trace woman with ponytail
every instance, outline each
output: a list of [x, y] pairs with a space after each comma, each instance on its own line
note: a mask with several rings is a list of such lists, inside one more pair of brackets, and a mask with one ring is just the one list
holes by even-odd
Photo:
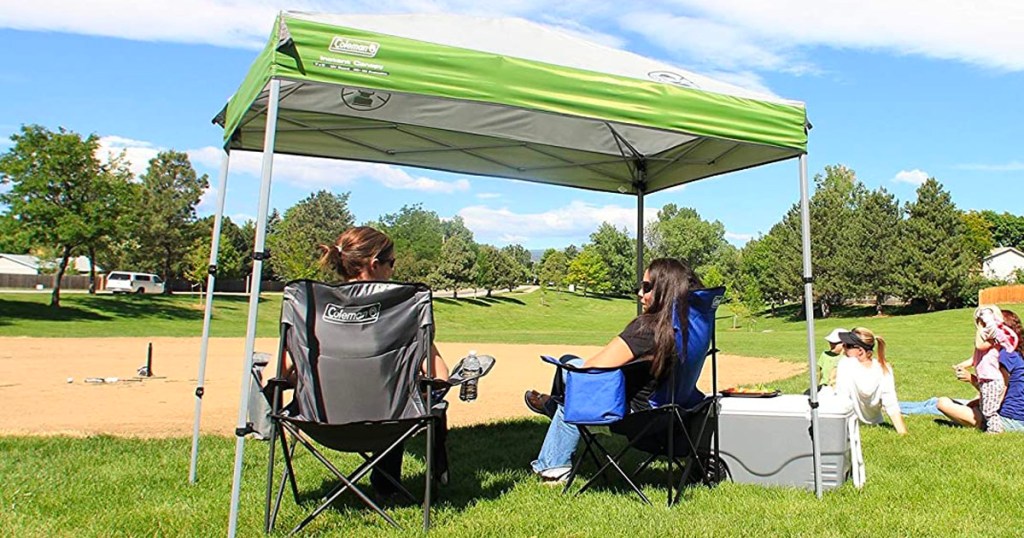
[[854, 410], [861, 422], [869, 424], [879, 424], [883, 422], [882, 409], [887, 413], [896, 431], [902, 435], [908, 432], [902, 417], [899, 402], [897, 398], [892, 367], [886, 360], [884, 339], [865, 328], [855, 328], [847, 332], [840, 333], [839, 337], [844, 346], [845, 357], [840, 360], [837, 367], [835, 390], [840, 397], [846, 397], [851, 401]]
[[[670, 364], [676, 359], [674, 332], [672, 325], [672, 306], [677, 306], [680, 319], [688, 319], [689, 291], [702, 288], [700, 280], [685, 263], [671, 258], [660, 258], [651, 262], [644, 274], [638, 296], [642, 306], [642, 314], [631, 321], [624, 330], [595, 355], [586, 360], [575, 358], [567, 362], [578, 367], [618, 367], [634, 361], [649, 360], [649, 368], [627, 371], [627, 391], [631, 400], [630, 407], [634, 411], [651, 407], [649, 399], [654, 390], [668, 377]], [[532, 463], [533, 470], [546, 482], [562, 482], [571, 468], [571, 457], [581, 436], [576, 426], [564, 423], [563, 408], [547, 395], [530, 390], [525, 396], [527, 406], [535, 412], [547, 415], [552, 419], [537, 460]]]
[[[362, 226], [346, 229], [332, 245], [318, 245], [321, 252], [320, 264], [326, 271], [335, 273], [345, 282], [374, 281], [391, 281], [394, 272], [395, 260], [394, 243], [387, 235], [371, 227]], [[370, 473], [371, 484], [378, 497], [384, 501], [398, 495], [398, 490], [384, 473], [396, 478], [400, 478], [404, 446], [388, 453]], [[449, 371], [437, 348], [432, 344], [431, 357], [435, 379], [448, 380]], [[447, 461], [439, 462], [435, 467], [439, 474], [438, 478], [442, 484], [447, 482]], [[435, 440], [440, 447], [444, 446], [447, 433], [446, 423], [442, 425]], [[434, 452], [442, 457], [447, 453], [442, 449]], [[422, 369], [426, 372], [426, 363]]]

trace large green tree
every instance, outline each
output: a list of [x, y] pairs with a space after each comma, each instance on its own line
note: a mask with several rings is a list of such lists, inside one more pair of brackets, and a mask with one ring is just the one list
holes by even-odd
[[500, 286], [500, 282], [498, 270], [499, 259], [501, 255], [500, 250], [493, 246], [484, 244], [479, 246], [474, 269], [474, 285], [484, 289], [488, 298], [492, 295], [492, 291]]
[[573, 260], [569, 265], [566, 281], [582, 289], [585, 297], [588, 291], [600, 293], [608, 291], [610, 284], [607, 268], [602, 258], [591, 245], [587, 245]]
[[636, 284], [636, 262], [635, 243], [625, 229], [620, 230], [604, 221], [590, 236], [590, 244], [603, 261], [608, 271], [608, 277], [611, 290], [616, 293], [631, 294]]
[[476, 258], [472, 248], [463, 235], [454, 235], [445, 241], [442, 247], [440, 260], [435, 269], [428, 277], [428, 281], [435, 289], [452, 289], [453, 297], [457, 298], [459, 289], [473, 283], [474, 277], [473, 269]]
[[59, 260], [50, 305], [60, 307], [60, 283], [73, 252], [103, 236], [104, 220], [125, 209], [118, 205], [123, 200], [114, 194], [127, 179], [120, 161], [115, 158], [103, 163], [96, 156], [100, 141], [95, 134], [84, 138], [80, 134], [61, 128], [56, 132], [37, 125], [24, 125], [18, 133], [11, 136], [13, 144], [9, 150], [0, 155], [0, 182], [10, 189], [0, 194], [0, 203], [7, 206], [6, 223], [17, 222], [16, 241], [27, 243], [34, 250], [54, 253]]
[[354, 219], [348, 207], [349, 193], [335, 194], [324, 189], [310, 195], [285, 211], [280, 223], [276, 225], [273, 233], [268, 235], [267, 242], [270, 253], [270, 264], [276, 275], [285, 280], [308, 278], [332, 281], [339, 279], [338, 275], [320, 267], [319, 258], [321, 254], [320, 245], [334, 246], [340, 234], [353, 225]]
[[378, 222], [370, 224], [387, 234], [395, 243], [396, 264], [394, 279], [404, 281], [425, 281], [433, 271], [440, 259], [445, 229], [437, 213], [423, 209], [421, 204], [403, 206], [397, 213], [383, 215]]
[[854, 191], [858, 184], [854, 171], [842, 165], [825, 166], [825, 173], [815, 176], [816, 189], [809, 203], [811, 225], [812, 264], [815, 281], [814, 286], [815, 299], [820, 303], [822, 315], [827, 317], [832, 306], [839, 304], [853, 292], [856, 286], [853, 265], [858, 254], [852, 233], [851, 223], [855, 213]]
[[27, 231], [20, 221], [11, 214], [0, 214], [0, 252], [15, 254], [27, 254], [32, 247], [31, 238]]
[[999, 213], [990, 210], [980, 211], [980, 215], [988, 223], [994, 245], [1004, 247], [1014, 247], [1020, 249], [1024, 249], [1024, 216], [1015, 215], [1007, 212]]
[[[159, 152], [152, 160], [142, 177], [137, 209], [139, 216], [135, 233], [140, 246], [139, 261], [148, 269], [153, 269], [161, 273], [165, 281], [182, 274], [185, 269], [185, 257], [195, 238], [193, 224], [196, 219], [196, 207], [209, 185], [207, 174], [197, 175], [186, 153], [172, 150]], [[172, 288], [168, 285], [164, 288], [168, 294]]]
[[[218, 280], [239, 279], [245, 277], [245, 256], [252, 246], [246, 244], [246, 240], [243, 230], [231, 221], [230, 217], [224, 216], [221, 225], [221, 230], [219, 242], [216, 275]], [[187, 255], [186, 277], [201, 286], [205, 284], [207, 279], [214, 217], [210, 216], [199, 220], [195, 224], [196, 230], [195, 239]]]
[[901, 241], [896, 250], [899, 254], [897, 282], [903, 298], [923, 300], [929, 310], [954, 304], [962, 287], [980, 263], [977, 253], [971, 251], [967, 237], [968, 230], [959, 210], [955, 207], [950, 195], [935, 178], [929, 178], [917, 190], [917, 200], [906, 204], [904, 211], [906, 217], [901, 224]]
[[539, 262], [538, 274], [539, 284], [544, 288], [552, 287], [559, 288], [563, 286], [566, 276], [569, 263], [567, 258], [564, 252], [553, 249], [548, 249], [543, 254]]
[[704, 267], [712, 262], [716, 253], [726, 243], [724, 238], [725, 230], [724, 226], [720, 221], [709, 222], [702, 219], [696, 210], [689, 208], [681, 208], [669, 202], [659, 210], [656, 221], [651, 224], [649, 231], [645, 236], [645, 242], [652, 258], [669, 257], [676, 258], [684, 261], [699, 273]]
[[883, 305], [887, 297], [897, 292], [896, 279], [898, 257], [900, 217], [899, 205], [895, 197], [883, 188], [873, 191], [869, 191], [861, 187], [855, 191], [856, 201], [856, 212], [849, 224], [851, 247], [855, 254], [848, 260], [849, 268], [853, 274], [851, 291], [860, 296], [873, 297], [877, 314], [883, 314]]

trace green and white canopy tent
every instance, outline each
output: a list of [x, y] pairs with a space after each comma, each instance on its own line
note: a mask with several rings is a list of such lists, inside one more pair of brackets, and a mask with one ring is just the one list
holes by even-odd
[[[798, 157], [802, 208], [804, 263], [816, 493], [821, 494], [817, 425], [806, 168], [807, 122], [804, 104], [746, 90], [658, 61], [580, 39], [572, 35], [520, 19], [492, 19], [451, 15], [329, 15], [286, 12], [279, 15], [268, 43], [256, 59], [241, 86], [214, 121], [224, 127], [224, 152], [207, 287], [213, 289], [230, 151], [263, 151], [261, 182], [238, 426], [245, 428], [250, 360], [253, 352], [271, 179], [275, 153], [364, 161], [537, 182], [629, 195], [637, 198], [637, 273], [642, 276], [643, 201], [646, 194], [716, 175]], [[200, 358], [190, 480], [195, 481], [199, 425], [212, 300], [208, 294]], [[235, 534], [244, 438], [237, 439], [229, 536]]]

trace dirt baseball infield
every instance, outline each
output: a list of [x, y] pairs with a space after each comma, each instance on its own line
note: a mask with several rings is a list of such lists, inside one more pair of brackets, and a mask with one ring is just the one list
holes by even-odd
[[[145, 437], [187, 436], [192, 433], [200, 338], [47, 338], [0, 337], [0, 397], [5, 404], [0, 411], [0, 435], [24, 434], [111, 435]], [[452, 365], [471, 348], [498, 358], [493, 371], [480, 382], [479, 399], [469, 404], [450, 397], [449, 422], [457, 426], [530, 415], [523, 403], [522, 394], [527, 389], [548, 390], [554, 368], [539, 361], [540, 354], [557, 355], [571, 353], [586, 357], [600, 348], [588, 346], [438, 343], [439, 350]], [[244, 340], [239, 338], [215, 338], [210, 340], [202, 412], [201, 432], [231, 436], [237, 423]], [[771, 359], [719, 355], [719, 387], [766, 382], [796, 375], [807, 367]], [[147, 343], [153, 343], [153, 378], [136, 379], [136, 369], [146, 363]], [[257, 339], [256, 351], [275, 352], [276, 339]], [[698, 383], [703, 390], [710, 389], [710, 362]], [[104, 378], [111, 382], [86, 382], [87, 378]]]

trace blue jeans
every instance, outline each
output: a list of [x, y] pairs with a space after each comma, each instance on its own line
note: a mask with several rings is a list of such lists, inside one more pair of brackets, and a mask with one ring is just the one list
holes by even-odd
[[[909, 402], [900, 402], [900, 409], [902, 414], [909, 415], [919, 414], [945, 416], [937, 407], [938, 397], [932, 397], [925, 401]], [[969, 400], [954, 399], [955, 402], [966, 405]]]
[[1007, 417], [1002, 417], [1003, 427], [1005, 432], [1024, 432], [1024, 421], [1019, 420]]
[[[533, 470], [538, 473], [547, 470], [564, 468], [567, 472], [572, 464], [572, 456], [578, 444], [580, 437], [579, 429], [574, 425], [567, 424], [564, 420], [564, 411], [562, 405], [558, 405], [544, 439], [538, 458], [531, 463]], [[575, 358], [566, 362], [575, 366], [582, 366], [584, 359]], [[567, 370], [561, 370], [564, 378]]]

